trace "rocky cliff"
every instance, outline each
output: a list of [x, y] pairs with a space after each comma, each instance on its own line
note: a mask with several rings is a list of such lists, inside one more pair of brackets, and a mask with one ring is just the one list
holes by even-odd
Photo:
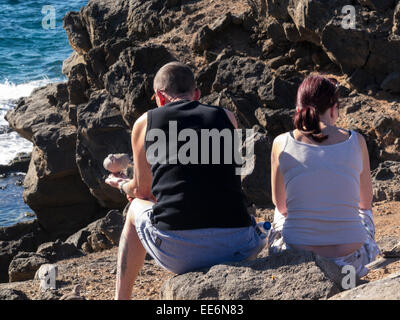
[[[350, 1], [296, 0], [205, 0], [193, 1], [167, 0], [91, 0], [78, 12], [68, 12], [64, 18], [64, 27], [74, 53], [64, 62], [63, 71], [68, 79], [66, 83], [52, 84], [35, 91], [30, 97], [21, 99], [15, 109], [9, 112], [6, 117], [12, 128], [35, 144], [25, 183], [24, 199], [35, 212], [42, 227], [55, 236], [64, 238], [103, 215], [110, 209], [121, 209], [127, 202], [117, 191], [103, 183], [107, 174], [101, 163], [109, 153], [130, 153], [130, 130], [137, 117], [156, 105], [151, 101], [153, 76], [157, 70], [168, 61], [178, 60], [190, 65], [196, 73], [196, 79], [203, 95], [202, 101], [233, 110], [241, 128], [256, 128], [254, 167], [253, 174], [242, 177], [244, 190], [249, 202], [261, 206], [270, 205], [269, 164], [269, 153], [274, 136], [290, 129], [297, 87], [305, 75], [315, 71], [333, 75], [340, 81], [342, 100], [341, 123], [345, 126], [358, 130], [366, 136], [376, 179], [375, 198], [399, 200], [400, 191], [387, 191], [387, 186], [395, 185], [396, 172], [387, 173], [400, 164], [399, 124], [400, 62], [400, 5], [398, 1], [355, 0]], [[349, 15], [342, 8], [350, 3], [355, 11], [355, 29], [342, 27]]]

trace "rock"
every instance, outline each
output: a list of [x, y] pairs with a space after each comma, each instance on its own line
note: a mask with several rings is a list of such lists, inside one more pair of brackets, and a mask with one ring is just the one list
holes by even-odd
[[[321, 41], [323, 48], [331, 60], [341, 67], [343, 72], [349, 74], [360, 68], [364, 67], [368, 60], [370, 54], [369, 39], [365, 31], [357, 29], [343, 29], [341, 23], [341, 19], [333, 20], [324, 28]], [[348, 48], [345, 50], [342, 48]]]
[[[246, 168], [254, 168], [241, 177], [243, 191], [248, 201], [248, 202], [260, 205], [265, 205], [269, 204], [271, 200], [270, 171], [270, 154], [272, 146], [272, 140], [266, 133], [261, 130], [257, 131], [257, 127], [255, 127], [255, 133], [246, 138], [243, 148], [251, 148], [251, 144], [253, 143], [254, 150], [254, 154], [246, 158], [246, 162], [245, 164]], [[246, 149], [246, 153], [251, 151]]]
[[395, 3], [395, 0], [358, 0], [358, 1], [361, 5], [366, 6], [372, 10], [385, 11], [394, 7]]
[[215, 32], [206, 25], [199, 30], [199, 31], [195, 33], [192, 40], [191, 47], [194, 51], [200, 53], [204, 51], [209, 49], [212, 45], [215, 37]]
[[213, 32], [217, 33], [225, 31], [229, 26], [232, 22], [232, 16], [230, 12], [228, 12], [218, 19], [212, 24], [210, 28]]
[[41, 267], [40, 266], [49, 262], [43, 255], [30, 252], [20, 252], [14, 257], [9, 266], [8, 274], [10, 283], [11, 282], [24, 281], [33, 279], [37, 270]]
[[373, 187], [374, 201], [381, 201], [385, 200], [390, 201], [400, 201], [400, 188], [399, 186], [400, 162], [386, 161], [379, 164], [379, 165], [376, 169], [372, 171], [372, 177]]
[[116, 100], [115, 98], [123, 100], [123, 103], [117, 102], [120, 107], [119, 109], [126, 124], [131, 128], [138, 117], [143, 113], [155, 106], [151, 98], [153, 94], [153, 82], [155, 74], [161, 67], [167, 63], [175, 60], [167, 49], [161, 45], [150, 45], [130, 47], [122, 51], [117, 62], [111, 66], [109, 70], [104, 77], [104, 84], [106, 89], [113, 98], [108, 100]]
[[61, 238], [78, 230], [101, 215], [98, 202], [90, 193], [87, 187], [82, 181], [75, 159], [76, 145], [76, 127], [70, 124], [65, 106], [68, 100], [68, 93], [66, 84], [52, 84], [45, 87], [35, 90], [30, 97], [21, 99], [15, 108], [7, 113], [6, 118], [12, 127], [23, 137], [33, 142], [34, 146], [28, 171], [24, 183], [24, 201], [34, 210], [41, 226], [55, 237]]
[[131, 154], [130, 137], [128, 129], [121, 116], [120, 109], [120, 100], [109, 96], [104, 94], [93, 94], [88, 104], [79, 109], [77, 116], [78, 128], [76, 147], [76, 163], [79, 169], [81, 178], [89, 188], [92, 195], [106, 208], [121, 208], [126, 204], [127, 200], [117, 189], [111, 187], [104, 182], [109, 173], [103, 168], [103, 162], [109, 153], [127, 153]]
[[88, 32], [79, 12], [68, 12], [63, 19], [63, 26], [66, 31], [70, 45], [78, 54], [82, 55], [86, 53], [91, 49], [92, 45], [91, 41], [90, 41]]
[[77, 105], [88, 102], [90, 94], [89, 91], [89, 85], [87, 80], [86, 67], [82, 62], [73, 66], [70, 71], [69, 74], [68, 84], [69, 102], [74, 105]]
[[111, 210], [105, 217], [92, 223], [85, 228], [70, 236], [65, 243], [72, 244], [77, 248], [87, 253], [105, 250], [119, 244], [120, 237], [124, 223], [124, 219], [121, 213], [116, 210]]
[[393, 247], [388, 250], [382, 250], [382, 254], [384, 258], [400, 258], [400, 240], [398, 243], [393, 246]]
[[11, 226], [7, 227], [0, 227], [0, 241], [8, 241], [17, 240], [24, 236], [25, 235], [32, 232], [39, 233], [41, 232], [40, 227], [37, 220], [34, 220], [30, 221], [20, 222]]
[[[8, 282], [9, 278], [8, 274], [9, 270], [9, 266], [14, 257], [20, 252], [30, 252], [35, 251], [38, 245], [43, 242], [46, 238], [42, 233], [31, 232], [20, 236], [19, 240], [4, 241], [0, 241], [0, 282]], [[18, 234], [15, 229], [11, 229], [12, 231], [10, 234], [13, 236], [13, 232], [15, 232], [14, 234]]]
[[52, 263], [61, 260], [69, 258], [76, 256], [81, 256], [82, 252], [76, 248], [73, 244], [60, 242], [59, 238], [57, 241], [44, 243], [38, 247], [36, 253], [42, 255]]
[[362, 285], [351, 290], [346, 291], [338, 294], [332, 297], [331, 300], [396, 300], [400, 299], [400, 273], [395, 273], [383, 279], [375, 281]]
[[6, 165], [0, 165], [0, 174], [14, 172], [22, 172], [26, 173], [28, 170], [29, 165], [31, 157], [31, 153], [20, 153], [22, 154], [17, 154], [17, 156], [11, 161]]
[[260, 125], [266, 129], [268, 133], [275, 137], [282, 133], [293, 130], [293, 122], [294, 108], [290, 110], [291, 109], [277, 109], [259, 108], [255, 111], [255, 115]]
[[72, 68], [77, 65], [80, 64], [85, 64], [85, 61], [83, 56], [78, 54], [75, 50], [67, 59], [63, 61], [62, 69], [62, 73], [68, 77]]
[[339, 288], [330, 280], [318, 266], [315, 256], [311, 253], [299, 252], [288, 252], [244, 262], [220, 264], [207, 269], [192, 272], [172, 277], [163, 284], [160, 295], [160, 299], [189, 300], [280, 300], [307, 299], [311, 300], [326, 299], [339, 292]]
[[13, 289], [0, 289], [0, 300], [29, 300], [25, 293], [21, 291]]
[[382, 252], [388, 252], [392, 250], [400, 241], [400, 237], [397, 237], [389, 235], [390, 236], [385, 236], [381, 238], [377, 241], [377, 243], [379, 247]]
[[62, 294], [56, 290], [50, 289], [48, 289], [43, 292], [40, 293], [39, 300], [60, 300], [60, 299], [62, 296]]
[[382, 89], [391, 93], [398, 94], [400, 93], [400, 72], [394, 72], [390, 74], [389, 74], [382, 83], [381, 86]]
[[215, 79], [212, 85], [212, 91], [220, 92], [226, 89], [237, 95], [258, 96], [257, 91], [259, 87], [268, 83], [272, 80], [272, 77], [270, 71], [262, 61], [255, 61], [249, 58], [236, 56], [232, 56], [221, 60], [218, 64]]
[[239, 128], [243, 129], [251, 127], [257, 123], [257, 119], [254, 115], [254, 105], [253, 101], [248, 98], [234, 95], [233, 93], [226, 89], [225, 89], [219, 93], [215, 93], [211, 95], [202, 98], [200, 102], [208, 104], [225, 108], [233, 112], [237, 119]]

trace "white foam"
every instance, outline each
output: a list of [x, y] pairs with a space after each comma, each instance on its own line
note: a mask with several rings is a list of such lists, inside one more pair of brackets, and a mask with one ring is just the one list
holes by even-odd
[[[20, 84], [15, 84], [6, 80], [2, 83], [0, 83], [0, 126], [8, 126], [8, 122], [4, 118], [4, 117], [8, 110], [12, 109], [16, 100], [22, 97], [29, 96], [35, 88], [44, 86], [54, 81], [47, 78]], [[6, 164], [10, 161], [15, 158], [16, 154], [22, 152], [31, 152], [33, 146], [31, 142], [21, 137], [15, 132], [0, 134], [0, 164]]]
[[45, 78], [41, 80], [37, 80], [25, 83], [19, 84], [15, 84], [11, 82], [6, 79], [4, 83], [0, 83], [0, 104], [10, 104], [11, 101], [23, 97], [29, 96], [35, 88], [43, 86], [52, 82], [49, 78]]
[[21, 152], [32, 152], [33, 144], [29, 141], [21, 137], [15, 132], [9, 132], [11, 133], [1, 134], [0, 137], [0, 164], [7, 164], [14, 159], [17, 154]]

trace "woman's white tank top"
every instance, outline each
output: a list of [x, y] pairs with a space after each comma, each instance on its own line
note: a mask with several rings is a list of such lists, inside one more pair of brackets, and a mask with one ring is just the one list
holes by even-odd
[[355, 243], [362, 243], [366, 241], [366, 233], [358, 213], [358, 204], [360, 200], [360, 175], [363, 168], [362, 153], [358, 140], [357, 135], [354, 131], [350, 131], [350, 136], [346, 141], [331, 145], [312, 145], [295, 140], [291, 132], [287, 132], [285, 146], [279, 160], [280, 166], [284, 179], [286, 194], [287, 216], [282, 232], [284, 240], [287, 244], [310, 245], [329, 245]]

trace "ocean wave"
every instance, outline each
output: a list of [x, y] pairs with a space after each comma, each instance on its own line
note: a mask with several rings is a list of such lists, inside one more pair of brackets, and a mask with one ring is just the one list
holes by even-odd
[[3, 83], [0, 83], [0, 104], [4, 104], [8, 105], [11, 102], [20, 98], [23, 97], [29, 96], [35, 88], [41, 87], [56, 81], [45, 77], [40, 80], [36, 80], [24, 83], [19, 84], [15, 84], [11, 82], [6, 79]]

